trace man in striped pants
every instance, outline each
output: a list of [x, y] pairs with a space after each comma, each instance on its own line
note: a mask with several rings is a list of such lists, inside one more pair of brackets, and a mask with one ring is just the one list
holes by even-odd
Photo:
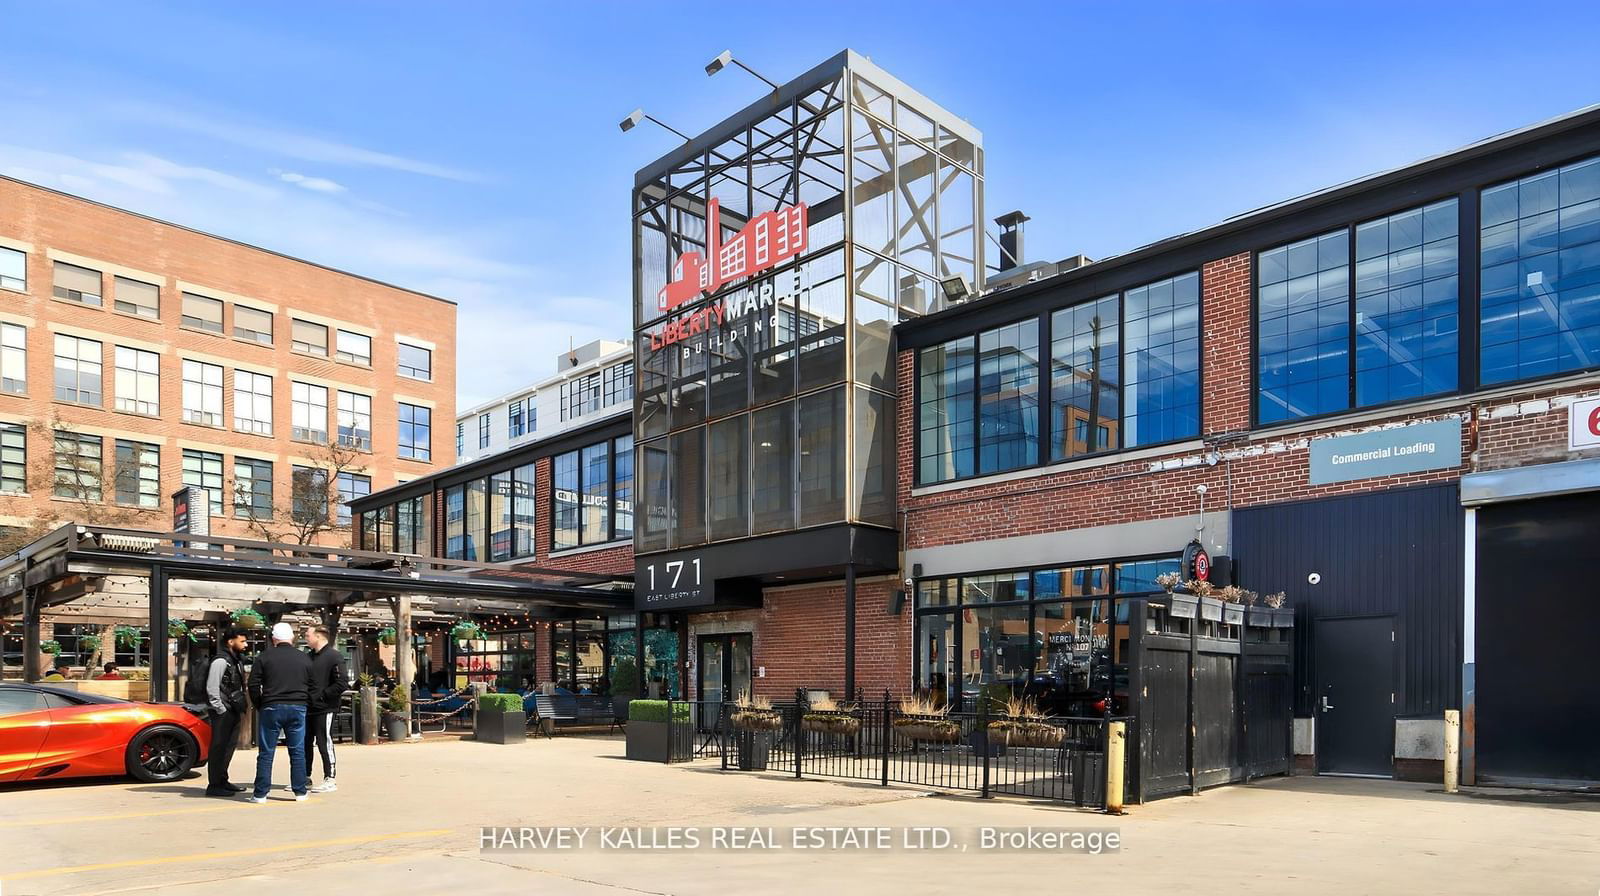
[[347, 686], [344, 656], [330, 643], [331, 633], [327, 627], [319, 625], [308, 628], [306, 639], [311, 649], [312, 685], [309, 698], [307, 719], [308, 739], [315, 744], [315, 753], [307, 752], [307, 777], [315, 766], [316, 756], [320, 755], [324, 772], [321, 784], [313, 788], [313, 792], [328, 793], [336, 791], [336, 749], [333, 738], [332, 724]]

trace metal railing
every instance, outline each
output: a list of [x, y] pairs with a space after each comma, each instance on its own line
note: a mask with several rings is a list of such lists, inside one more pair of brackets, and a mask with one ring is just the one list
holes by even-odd
[[726, 741], [724, 704], [717, 701], [694, 701], [668, 700], [669, 762], [683, 762], [722, 755]]
[[802, 690], [793, 702], [775, 703], [771, 710], [753, 711], [723, 704], [716, 727], [723, 770], [752, 770], [873, 781], [885, 786], [895, 783], [989, 795], [1015, 795], [1101, 808], [1105, 806], [1106, 756], [1110, 722], [1133, 720], [1117, 717], [1025, 719], [990, 713], [981, 705], [978, 712], [923, 715], [904, 712], [887, 692], [876, 702], [857, 701], [848, 709], [822, 711], [809, 707]]

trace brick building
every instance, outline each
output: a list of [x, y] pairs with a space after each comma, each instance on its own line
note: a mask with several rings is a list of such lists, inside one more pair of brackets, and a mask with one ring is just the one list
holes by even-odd
[[0, 388], [0, 521], [21, 545], [28, 535], [67, 520], [167, 530], [171, 524], [168, 496], [186, 484], [207, 488], [213, 533], [285, 540], [310, 533], [323, 543], [348, 542], [348, 515], [340, 501], [417, 477], [454, 462], [454, 446], [444, 428], [454, 421], [456, 306], [451, 302], [14, 180], [0, 177], [0, 347], [3, 384]]

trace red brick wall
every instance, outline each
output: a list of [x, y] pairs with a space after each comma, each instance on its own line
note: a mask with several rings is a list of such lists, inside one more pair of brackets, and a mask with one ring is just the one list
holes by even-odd
[[1251, 350], [1251, 253], [1241, 253], [1231, 257], [1210, 262], [1202, 267], [1202, 345], [1203, 431], [1208, 435], [1246, 430], [1250, 426]]
[[[691, 625], [714, 631], [751, 630], [754, 666], [765, 667], [766, 677], [753, 680], [755, 693], [775, 700], [792, 698], [796, 689], [827, 689], [837, 698], [844, 697], [844, 583], [840, 581], [767, 591], [762, 609], [691, 615]], [[899, 587], [892, 577], [858, 581], [856, 601], [856, 685], [866, 699], [879, 699], [886, 689], [897, 695], [907, 692], [911, 677], [911, 612], [908, 604], [897, 617], [885, 612], [890, 594]], [[698, 651], [697, 638], [691, 637], [690, 651]]]

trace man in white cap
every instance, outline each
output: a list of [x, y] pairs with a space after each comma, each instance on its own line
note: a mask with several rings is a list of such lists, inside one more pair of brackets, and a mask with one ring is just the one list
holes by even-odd
[[258, 717], [258, 748], [257, 771], [250, 802], [264, 803], [271, 786], [272, 768], [280, 731], [286, 739], [291, 763], [291, 788], [297, 801], [308, 799], [308, 772], [305, 749], [307, 703], [312, 689], [312, 664], [307, 655], [293, 646], [294, 633], [290, 624], [281, 622], [273, 626], [271, 633], [272, 646], [257, 657], [250, 679], [250, 692]]

